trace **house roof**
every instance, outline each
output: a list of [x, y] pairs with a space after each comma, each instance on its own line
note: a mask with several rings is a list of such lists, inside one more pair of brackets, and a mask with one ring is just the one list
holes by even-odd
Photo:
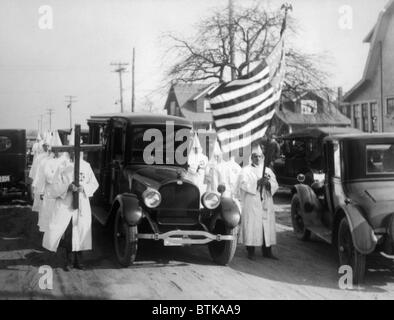
[[372, 77], [376, 71], [375, 68], [376, 61], [379, 61], [378, 54], [375, 49], [378, 47], [379, 41], [383, 40], [387, 30], [388, 25], [386, 19], [393, 14], [394, 8], [394, 0], [390, 0], [388, 3], [380, 13], [378, 17], [378, 21], [368, 34], [364, 40], [365, 43], [370, 43], [369, 51], [365, 67], [362, 78], [359, 82], [344, 95], [344, 101], [350, 100], [352, 95], [359, 89], [364, 85], [364, 83]]
[[194, 107], [192, 101], [205, 95], [217, 84], [211, 84], [192, 83], [190, 84], [177, 84], [173, 85], [173, 89], [181, 112], [183, 116], [187, 119], [196, 123], [208, 123], [213, 121], [212, 114], [211, 112], [196, 112]]
[[178, 83], [178, 84], [173, 85], [174, 92], [176, 96], [179, 106], [182, 107], [187, 101], [191, 100], [212, 84], [206, 84], [188, 83], [182, 84]]
[[322, 126], [349, 125], [351, 124], [351, 120], [346, 117], [339, 112], [329, 112], [325, 111], [310, 115], [298, 113], [293, 112], [284, 108], [276, 112], [277, 117], [285, 123], [291, 125], [318, 125]]

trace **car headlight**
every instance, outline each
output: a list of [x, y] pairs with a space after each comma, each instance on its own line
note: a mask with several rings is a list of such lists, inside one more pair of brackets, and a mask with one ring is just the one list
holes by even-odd
[[202, 199], [202, 203], [205, 208], [210, 209], [210, 210], [215, 209], [219, 206], [221, 198], [220, 194], [212, 192], [207, 192], [203, 194]]
[[150, 188], [148, 188], [143, 192], [142, 197], [145, 204], [148, 208], [155, 208], [159, 206], [161, 202], [161, 195], [157, 190]]

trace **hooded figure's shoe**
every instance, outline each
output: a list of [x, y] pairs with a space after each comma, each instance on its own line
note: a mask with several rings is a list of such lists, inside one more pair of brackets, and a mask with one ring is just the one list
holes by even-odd
[[82, 252], [75, 252], [74, 255], [74, 268], [81, 270], [85, 270], [86, 268], [84, 264], [82, 262]]

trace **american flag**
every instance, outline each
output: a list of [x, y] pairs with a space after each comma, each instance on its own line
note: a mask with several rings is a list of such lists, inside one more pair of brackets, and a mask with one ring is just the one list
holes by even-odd
[[263, 137], [275, 112], [275, 108], [276, 102], [280, 99], [285, 70], [285, 50], [283, 32], [281, 32], [281, 37], [277, 44], [269, 56], [256, 66], [253, 70], [237, 79], [221, 85], [213, 92], [209, 95], [213, 118], [217, 133], [221, 146], [223, 152], [228, 154], [240, 149], [248, 147]]

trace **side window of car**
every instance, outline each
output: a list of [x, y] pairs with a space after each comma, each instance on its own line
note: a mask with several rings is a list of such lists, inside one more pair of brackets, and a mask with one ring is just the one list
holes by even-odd
[[11, 148], [12, 144], [11, 139], [9, 137], [5, 136], [0, 136], [0, 152], [5, 151]]

